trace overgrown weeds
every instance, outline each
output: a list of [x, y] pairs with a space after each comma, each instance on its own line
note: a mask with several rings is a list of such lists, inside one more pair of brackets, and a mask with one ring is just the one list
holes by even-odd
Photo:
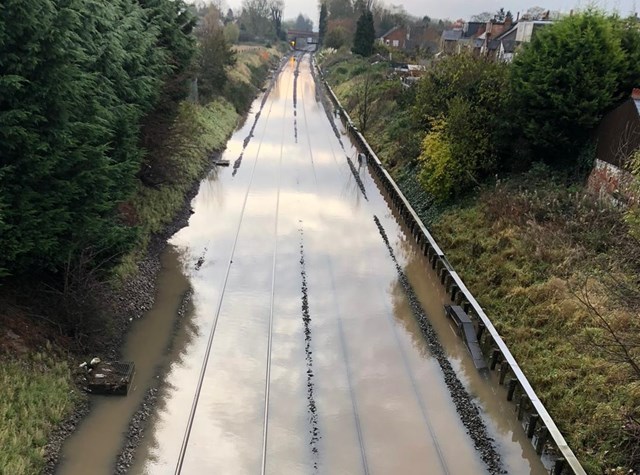
[[639, 442], [636, 423], [640, 404], [640, 380], [636, 370], [640, 346], [638, 307], [640, 296], [637, 283], [638, 243], [629, 235], [622, 211], [598, 200], [578, 185], [571, 184], [542, 166], [521, 177], [507, 179], [484, 189], [479, 195], [476, 203], [446, 212], [433, 226], [433, 230], [449, 259], [486, 310], [589, 473], [596, 473], [615, 466], [636, 468], [640, 462], [635, 445]]
[[165, 158], [159, 166], [162, 172], [155, 174], [164, 176], [163, 181], [155, 186], [148, 186], [140, 182], [136, 193], [131, 202], [131, 216], [140, 232], [140, 242], [133, 252], [123, 257], [121, 264], [116, 269], [115, 274], [119, 280], [136, 271], [136, 263], [145, 251], [150, 236], [161, 231], [173, 218], [184, 203], [184, 196], [197, 178], [210, 166], [211, 154], [222, 150], [239, 117], [232, 104], [223, 99], [218, 99], [205, 106], [189, 103], [183, 103], [171, 132], [172, 137], [169, 141], [173, 152]]
[[0, 353], [0, 474], [13, 475], [35, 475], [41, 473], [44, 466], [44, 454], [50, 431], [67, 416], [80, 398], [74, 387], [67, 362], [51, 354], [51, 346], [19, 359]]

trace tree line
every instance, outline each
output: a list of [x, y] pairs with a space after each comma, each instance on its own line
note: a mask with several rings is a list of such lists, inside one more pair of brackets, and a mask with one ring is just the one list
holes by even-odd
[[[337, 49], [344, 47], [355, 47], [357, 54], [370, 55], [374, 39], [381, 36], [396, 26], [407, 26], [414, 25], [425, 26], [430, 25], [439, 32], [452, 22], [442, 20], [436, 21], [427, 16], [417, 19], [408, 14], [402, 5], [394, 5], [388, 6], [381, 0], [319, 0], [319, 35], [321, 43], [326, 47]], [[362, 50], [362, 45], [366, 43], [371, 45]]]
[[153, 186], [152, 170], [163, 152], [163, 143], [178, 113], [179, 105], [191, 93], [194, 78], [199, 78], [200, 97], [206, 99], [224, 92], [226, 83], [225, 69], [236, 61], [217, 10], [199, 12], [182, 0], [6, 0], [0, 7], [0, 245], [0, 277], [28, 277], [33, 282], [44, 276], [54, 277], [81, 255], [92, 255], [92, 265], [102, 262], [114, 262], [136, 244], [138, 231], [127, 214], [127, 203], [140, 182]]
[[591, 10], [569, 16], [538, 31], [530, 43], [522, 45], [513, 63], [507, 64], [465, 54], [448, 57], [436, 63], [419, 82], [411, 102], [413, 138], [420, 150], [421, 179], [429, 192], [442, 199], [464, 192], [484, 179], [502, 171], [523, 171], [533, 162], [538, 161], [578, 172], [588, 170], [594, 158], [594, 148], [591, 142], [592, 132], [607, 111], [629, 95], [640, 82], [640, 25], [636, 18], [625, 19]]
[[118, 207], [130, 194], [145, 154], [139, 139], [144, 118], [158, 108], [168, 109], [187, 94], [184, 82], [195, 52], [195, 42], [192, 33], [195, 18], [182, 0], [117, 0], [110, 2], [83, 0], [9, 0], [3, 2], [0, 20], [0, 135], [0, 245], [3, 250], [0, 261], [3, 274], [21, 274], [59, 269], [69, 258], [90, 246], [105, 255], [123, 252], [131, 242], [133, 230], [120, 221]]

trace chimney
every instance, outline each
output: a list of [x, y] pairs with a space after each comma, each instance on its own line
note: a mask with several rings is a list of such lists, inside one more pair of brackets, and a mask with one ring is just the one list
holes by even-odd
[[640, 88], [634, 88], [632, 91], [631, 98], [634, 100], [640, 100]]
[[520, 20], [520, 12], [517, 12], [516, 23]]
[[504, 21], [504, 31], [510, 29], [513, 23], [513, 18], [511, 14], [507, 14]]

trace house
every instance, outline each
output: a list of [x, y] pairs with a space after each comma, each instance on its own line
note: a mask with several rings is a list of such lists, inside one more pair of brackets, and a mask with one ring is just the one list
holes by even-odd
[[513, 22], [511, 15], [507, 15], [503, 22], [495, 19], [489, 20], [486, 24], [484, 33], [478, 38], [483, 40], [479, 50], [480, 55], [486, 56], [493, 59], [497, 58], [497, 54], [500, 44], [497, 39], [506, 31], [511, 30]]
[[416, 25], [408, 27], [407, 40], [405, 44], [405, 49], [409, 51], [415, 51], [419, 49], [423, 51], [427, 51], [433, 54], [437, 53], [439, 47], [440, 33], [434, 28], [429, 25]]
[[640, 89], [634, 89], [630, 97], [606, 115], [601, 122], [595, 132], [596, 146], [596, 162], [588, 180], [589, 189], [620, 204], [632, 202], [638, 202], [640, 198], [633, 188], [635, 177], [626, 170], [632, 155], [640, 149]]
[[458, 41], [457, 52], [460, 53], [464, 51], [472, 53], [475, 53], [478, 47], [478, 38], [485, 32], [486, 24], [485, 22], [466, 22], [463, 26], [462, 30], [463, 30], [462, 38]]
[[429, 51], [433, 53], [437, 52], [440, 35], [438, 31], [428, 25], [414, 25], [406, 27], [395, 27], [380, 37], [378, 41], [383, 44], [406, 51], [415, 51], [419, 49], [425, 51]]
[[459, 27], [443, 32], [440, 45], [440, 54], [456, 54], [465, 51], [473, 52], [481, 46], [478, 42], [478, 38], [485, 33], [487, 23], [483, 22], [464, 22]]
[[511, 62], [514, 56], [517, 43], [516, 39], [518, 30], [518, 24], [516, 26], [504, 33], [496, 39], [498, 43], [497, 59], [504, 62]]
[[497, 59], [506, 62], [511, 62], [516, 52], [517, 47], [524, 43], [530, 42], [538, 31], [542, 28], [554, 23], [548, 20], [534, 20], [532, 21], [521, 21], [514, 24], [512, 28], [504, 32], [497, 39], [498, 43]]
[[405, 49], [408, 37], [408, 32], [406, 28], [402, 27], [394, 27], [380, 38], [380, 42], [386, 45], [400, 49]]
[[445, 54], [453, 54], [458, 53], [458, 44], [459, 40], [463, 37], [463, 29], [454, 29], [452, 30], [446, 30], [442, 32], [440, 43], [440, 53]]
[[486, 22], [466, 22], [463, 27], [463, 38], [475, 38], [483, 33], [486, 29]]

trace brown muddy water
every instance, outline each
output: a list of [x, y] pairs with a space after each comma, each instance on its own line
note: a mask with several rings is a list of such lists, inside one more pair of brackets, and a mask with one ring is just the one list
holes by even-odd
[[[138, 474], [174, 474], [180, 460], [183, 474], [464, 474], [486, 474], [485, 467], [457, 413], [439, 367], [421, 333], [373, 216], [379, 217], [395, 253], [442, 342], [460, 380], [476, 400], [508, 474], [545, 474], [500, 387], [480, 376], [443, 314], [448, 298], [371, 175], [354, 161], [366, 193], [365, 198], [345, 159], [357, 153], [347, 137], [336, 137], [317, 94], [308, 55], [303, 60], [287, 62], [267, 99], [249, 141], [255, 114], [232, 137], [223, 158], [236, 163], [234, 168], [216, 170], [202, 182], [189, 225], [174, 236], [164, 256], [156, 304], [146, 317], [133, 325], [123, 355], [137, 364], [136, 387], [126, 399], [95, 398], [94, 409], [67, 443], [59, 475], [111, 474], [125, 439], [129, 421], [149, 387], [160, 386], [159, 399], [129, 473]], [[193, 291], [192, 309], [175, 328], [177, 309], [187, 288]], [[209, 354], [199, 394], [197, 390], [205, 355]], [[195, 394], [198, 402], [189, 425]], [[261, 106], [261, 97], [254, 103], [254, 114]], [[183, 445], [188, 426], [188, 443]]]

